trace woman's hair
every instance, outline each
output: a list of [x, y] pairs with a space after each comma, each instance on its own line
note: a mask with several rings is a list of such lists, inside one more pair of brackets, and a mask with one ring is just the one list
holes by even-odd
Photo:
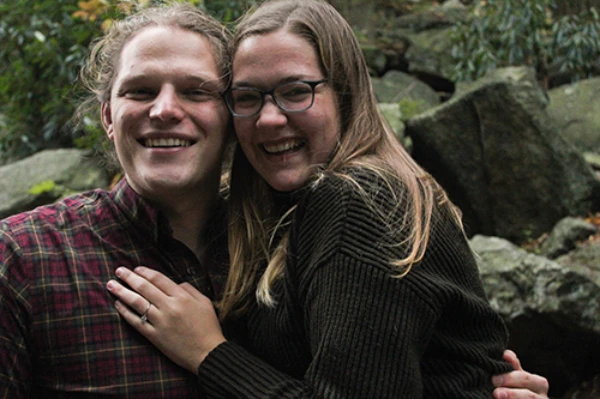
[[[120, 67], [119, 63], [122, 50], [127, 43], [138, 33], [145, 28], [155, 26], [164, 26], [197, 33], [206, 38], [211, 45], [214, 58], [219, 72], [226, 86], [230, 75], [231, 59], [229, 51], [232, 37], [231, 33], [219, 22], [198, 8], [188, 4], [178, 3], [173, 3], [168, 5], [143, 9], [121, 20], [114, 22], [106, 34], [92, 43], [90, 56], [80, 74], [81, 82], [90, 94], [79, 107], [76, 114], [76, 119], [81, 122], [84, 117], [94, 112], [99, 113], [99, 104], [109, 102], [112, 88]], [[114, 154], [107, 154], [113, 163], [117, 160]], [[105, 146], [108, 148], [112, 150], [112, 146]]]
[[[460, 217], [439, 185], [416, 164], [400, 143], [378, 109], [365, 59], [351, 27], [331, 5], [319, 0], [296, 1], [292, 0], [266, 1], [252, 13], [248, 14], [238, 23], [233, 42], [232, 57], [241, 43], [250, 36], [261, 35], [283, 29], [304, 39], [312, 45], [320, 61], [322, 70], [337, 97], [341, 122], [339, 144], [326, 165], [320, 165], [313, 175], [314, 181], [326, 174], [353, 180], [345, 171], [350, 167], [361, 167], [375, 172], [391, 187], [398, 187], [398, 183], [408, 191], [408, 204], [404, 204], [406, 212], [403, 229], [409, 233], [400, 242], [408, 246], [407, 257], [390, 261], [399, 276], [406, 275], [413, 264], [422, 260], [429, 238], [431, 216], [436, 204], [448, 204], [460, 225]], [[287, 233], [274, 249], [271, 243], [283, 219], [273, 205], [272, 191], [250, 164], [238, 146], [233, 163], [231, 181], [229, 246], [231, 267], [221, 306], [221, 318], [244, 310], [245, 299], [255, 289], [259, 302], [268, 305], [275, 304], [269, 288], [283, 272], [287, 242]], [[264, 272], [265, 261], [269, 265]], [[373, 207], [371, 199], [365, 198]]]

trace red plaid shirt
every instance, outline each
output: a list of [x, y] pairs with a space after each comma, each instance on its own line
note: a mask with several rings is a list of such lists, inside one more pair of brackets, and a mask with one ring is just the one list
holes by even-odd
[[121, 319], [114, 307], [114, 300], [104, 286], [120, 265], [131, 267], [143, 265], [159, 270], [177, 282], [187, 281], [209, 296], [219, 292], [227, 273], [225, 212], [216, 212], [208, 233], [213, 241], [210, 267], [203, 268], [190, 250], [172, 237], [170, 228], [165, 218], [138, 196], [123, 179], [111, 192], [96, 190], [68, 198], [58, 203], [13, 216], [0, 222], [0, 398], [18, 399], [23, 398], [188, 398], [197, 397], [197, 383], [194, 375], [175, 365], [142, 336]]

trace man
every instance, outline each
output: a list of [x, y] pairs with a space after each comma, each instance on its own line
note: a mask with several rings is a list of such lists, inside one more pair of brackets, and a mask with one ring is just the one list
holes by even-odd
[[193, 375], [168, 360], [144, 338], [122, 321], [105, 286], [118, 266], [143, 264], [160, 270], [178, 282], [187, 281], [213, 299], [224, 280], [227, 269], [223, 205], [218, 193], [224, 149], [230, 135], [229, 114], [219, 94], [226, 88], [228, 34], [219, 23], [190, 6], [174, 6], [169, 8], [149, 9], [115, 24], [93, 51], [88, 70], [88, 83], [100, 100], [102, 121], [108, 137], [112, 141], [125, 177], [111, 192], [99, 190], [86, 193], [6, 219], [0, 223], [0, 398], [126, 397], [131, 398], [188, 398], [197, 396], [196, 380]]

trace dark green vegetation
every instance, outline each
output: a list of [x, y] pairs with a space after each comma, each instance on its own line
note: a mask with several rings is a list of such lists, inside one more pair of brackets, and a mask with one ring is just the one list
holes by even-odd
[[486, 71], [504, 66], [527, 65], [535, 67], [541, 81], [547, 80], [552, 73], [566, 75], [566, 80], [573, 81], [599, 74], [600, 68], [599, 60], [600, 52], [600, 19], [597, 11], [591, 5], [591, 1], [579, 3], [587, 3], [588, 7], [573, 8], [572, 2], [549, 0], [487, 0], [471, 7], [469, 17], [466, 22], [456, 25], [453, 34], [454, 43], [453, 54], [455, 62], [455, 80], [472, 80], [482, 76]]

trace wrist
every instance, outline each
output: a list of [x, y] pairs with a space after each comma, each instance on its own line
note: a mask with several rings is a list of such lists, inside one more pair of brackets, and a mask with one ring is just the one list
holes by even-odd
[[202, 351], [202, 352], [198, 358], [197, 358], [195, 363], [189, 371], [193, 371], [197, 376], [198, 374], [198, 369], [204, 361], [209, 354], [216, 348], [223, 343], [228, 341], [222, 336], [221, 336], [212, 341], [211, 344], [206, 346], [209, 349]]

